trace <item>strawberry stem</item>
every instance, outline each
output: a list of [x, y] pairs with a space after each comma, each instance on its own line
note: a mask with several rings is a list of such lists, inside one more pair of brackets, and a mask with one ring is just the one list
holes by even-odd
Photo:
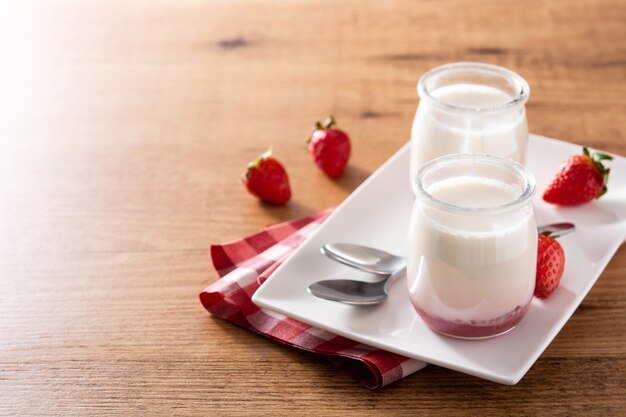
[[608, 181], [608, 177], [610, 172], [610, 168], [606, 168], [601, 161], [606, 160], [613, 160], [612, 156], [604, 153], [596, 152], [591, 153], [588, 147], [583, 147], [583, 154], [591, 159], [594, 166], [598, 172], [602, 177], [603, 187], [599, 194], [595, 197], [598, 199], [608, 191], [606, 185]]
[[311, 142], [313, 135], [317, 130], [323, 130], [324, 128], [324, 127], [320, 121], [316, 121], [315, 124], [314, 128], [312, 129], [311, 133], [307, 139], [306, 142], [307, 145]]
[[598, 162], [604, 160], [613, 160], [613, 158], [612, 156], [607, 154], [597, 152], [593, 154], [593, 160]]
[[244, 173], [244, 176], [247, 176], [250, 170], [259, 166], [261, 162], [267, 159], [272, 156], [272, 148], [271, 146], [268, 150], [263, 153], [256, 159], [255, 160], [248, 163], [246, 173]]
[[259, 159], [262, 160], [268, 159], [268, 158], [272, 156], [273, 152], [273, 149], [271, 145], [265, 152], [260, 155]]
[[320, 121], [316, 121], [315, 126], [313, 130], [306, 143], [308, 144], [311, 142], [313, 134], [318, 130], [330, 129], [331, 128], [336, 124], [335, 118], [331, 115], [325, 119], [323, 125]]

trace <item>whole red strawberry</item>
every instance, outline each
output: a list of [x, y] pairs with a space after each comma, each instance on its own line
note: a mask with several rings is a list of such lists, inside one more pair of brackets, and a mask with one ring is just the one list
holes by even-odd
[[309, 150], [316, 165], [324, 171], [329, 177], [333, 178], [339, 176], [344, 170], [349, 158], [351, 149], [349, 137], [345, 132], [334, 127], [336, 123], [333, 116], [329, 116], [325, 121], [323, 125], [318, 121], [310, 138], [309, 145]]
[[283, 205], [287, 203], [291, 196], [291, 192], [286, 171], [280, 162], [272, 157], [271, 151], [267, 151], [256, 160], [248, 164], [247, 171], [242, 175], [242, 180], [250, 193], [265, 201], [278, 205]]
[[539, 234], [538, 239], [538, 250], [536, 276], [536, 281], [534, 295], [539, 298], [544, 299], [550, 296], [558, 286], [564, 270], [565, 261], [565, 257], [563, 249], [559, 243], [548, 235]]
[[547, 202], [559, 205], [571, 206], [586, 203], [603, 195], [607, 190], [606, 186], [610, 169], [604, 167], [601, 160], [613, 160], [611, 156], [601, 153], [596, 153], [590, 154], [589, 149], [584, 146], [582, 155], [574, 155], [568, 158], [564, 163], [560, 165], [557, 171], [553, 176], [551, 182], [543, 195], [543, 199]]

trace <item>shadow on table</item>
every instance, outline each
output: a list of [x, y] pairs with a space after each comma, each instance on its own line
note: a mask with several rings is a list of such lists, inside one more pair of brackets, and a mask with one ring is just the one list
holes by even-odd
[[363, 182], [371, 175], [371, 172], [365, 170], [359, 167], [348, 165], [340, 176], [333, 180], [337, 186], [350, 193], [353, 191]]
[[278, 223], [290, 220], [311, 214], [315, 212], [314, 209], [303, 204], [296, 199], [292, 198], [286, 206], [277, 206], [270, 203], [259, 201], [259, 207], [261, 208]]

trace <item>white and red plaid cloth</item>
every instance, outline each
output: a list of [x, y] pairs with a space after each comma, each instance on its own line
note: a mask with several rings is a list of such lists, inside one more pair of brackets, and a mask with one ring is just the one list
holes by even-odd
[[382, 350], [364, 345], [354, 341], [308, 325], [275, 312], [259, 308], [251, 300], [252, 295], [272, 272], [331, 214], [332, 208], [312, 215], [271, 226], [256, 234], [234, 242], [211, 246], [211, 255], [213, 264], [220, 278], [200, 293], [200, 299], [204, 307], [213, 315], [258, 333], [279, 342], [325, 356], [354, 377], [365, 386], [372, 389], [383, 387], [417, 371], [425, 366], [425, 363]]

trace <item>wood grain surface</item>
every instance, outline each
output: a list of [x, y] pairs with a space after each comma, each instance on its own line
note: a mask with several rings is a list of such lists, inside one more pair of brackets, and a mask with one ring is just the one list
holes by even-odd
[[[574, 316], [518, 385], [504, 386], [433, 366], [382, 390], [369, 392], [324, 360], [280, 345], [209, 316], [198, 302], [197, 293], [214, 280], [207, 245], [241, 237], [269, 224], [336, 205], [407, 140], [417, 102], [416, 83], [422, 72], [438, 64], [463, 60], [497, 63], [517, 71], [529, 81], [532, 91], [528, 112], [531, 131], [626, 155], [626, 2], [617, 0], [577, 1], [442, 0], [438, 1], [119, 0], [117, 1], [3, 1], [0, 6], [0, 415], [82, 416], [261, 415], [623, 415], [626, 404], [626, 250], [622, 247]], [[352, 136], [354, 151], [347, 173], [334, 182], [328, 179], [312, 165], [303, 143], [314, 121], [332, 113]], [[261, 205], [244, 191], [238, 179], [247, 162], [271, 145], [290, 173], [294, 199], [283, 209]]]

